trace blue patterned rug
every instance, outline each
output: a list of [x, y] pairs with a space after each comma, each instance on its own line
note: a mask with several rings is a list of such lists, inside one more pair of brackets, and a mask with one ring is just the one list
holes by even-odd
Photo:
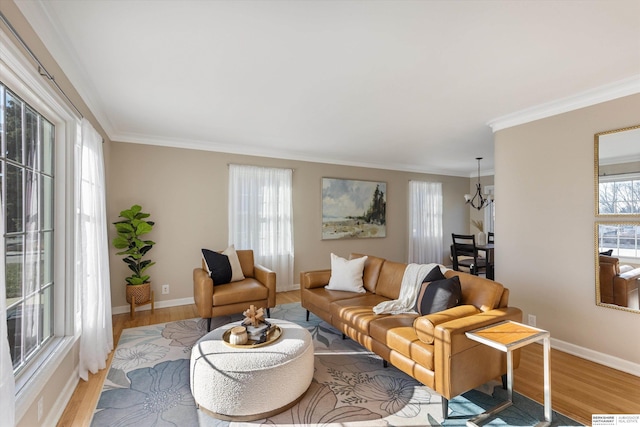
[[[292, 321], [308, 328], [314, 340], [315, 356], [315, 370], [313, 382], [302, 400], [292, 408], [270, 418], [249, 422], [231, 422], [215, 419], [197, 409], [189, 388], [189, 361], [192, 346], [206, 333], [206, 320], [194, 319], [123, 330], [91, 424], [95, 427], [110, 426], [212, 426], [216, 427], [261, 426], [363, 426], [446, 426], [465, 425], [466, 420], [504, 401], [507, 393], [500, 386], [486, 385], [483, 391], [473, 390], [449, 401], [450, 417], [443, 423], [441, 412], [441, 399], [439, 395], [392, 366], [383, 368], [381, 359], [351, 340], [342, 340], [341, 333], [312, 314], [309, 322], [305, 322], [305, 311], [298, 302], [279, 306], [271, 310], [271, 317]], [[542, 406], [514, 392], [514, 405], [502, 412], [485, 424], [491, 426], [532, 426], [544, 418]], [[554, 412], [553, 426], [575, 426], [580, 424]], [[238, 315], [214, 319], [211, 329], [242, 318]]]

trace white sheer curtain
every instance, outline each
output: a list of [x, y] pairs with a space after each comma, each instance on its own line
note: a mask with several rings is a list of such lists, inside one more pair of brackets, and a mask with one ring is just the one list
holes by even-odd
[[[490, 232], [494, 232], [495, 205], [495, 198], [494, 202], [489, 204], [484, 210], [484, 230], [481, 230], [487, 233]], [[494, 186], [485, 186], [484, 191], [487, 194], [494, 196]]]
[[[15, 426], [15, 384], [13, 370], [13, 365], [9, 346], [7, 321], [6, 300], [5, 252], [4, 242], [0, 242], [0, 278], [1, 282], [0, 291], [0, 397], [0, 412], [3, 425], [11, 426]], [[4, 236], [4, 209], [0, 209], [0, 236]], [[0, 199], [0, 206], [2, 201]]]
[[294, 280], [293, 275], [294, 250], [293, 244], [292, 205], [292, 170], [239, 165], [229, 165], [229, 244], [234, 244], [237, 249], [254, 249], [254, 261], [276, 272], [277, 292], [293, 289]]
[[409, 181], [409, 211], [410, 215], [409, 222], [409, 262], [421, 264], [428, 263], [443, 263], [443, 236], [442, 215], [443, 211], [442, 192], [442, 184], [434, 182]]
[[75, 223], [76, 241], [75, 251], [76, 261], [75, 281], [77, 291], [80, 295], [81, 321], [80, 356], [79, 367], [80, 377], [86, 381], [88, 377], [88, 371], [94, 373], [106, 367], [106, 360], [109, 353], [113, 348], [113, 341], [108, 253], [107, 222], [106, 216], [104, 164], [101, 137], [85, 118], [82, 122], [81, 140], [76, 150], [75, 169], [76, 219]]

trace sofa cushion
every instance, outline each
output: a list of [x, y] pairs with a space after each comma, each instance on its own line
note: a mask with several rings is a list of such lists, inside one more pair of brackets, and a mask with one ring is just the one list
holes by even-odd
[[[425, 315], [442, 311], [458, 305], [461, 300], [461, 288], [459, 278], [455, 276], [448, 279], [429, 281], [423, 282], [419, 289], [414, 310], [421, 315]], [[439, 267], [435, 267], [439, 271]]]
[[364, 334], [369, 335], [369, 323], [374, 320], [381, 317], [375, 314], [372, 310], [374, 306], [383, 301], [387, 301], [387, 299], [375, 294], [367, 293], [363, 295], [331, 302], [330, 306], [332, 322], [335, 327], [338, 322], [347, 324], [352, 328]]
[[376, 288], [376, 294], [380, 295], [389, 299], [394, 300], [398, 299], [400, 293], [400, 289], [404, 274], [407, 264], [389, 261], [387, 259], [382, 266]]
[[331, 277], [326, 288], [330, 290], [335, 290], [359, 293], [365, 293], [363, 282], [363, 275], [364, 265], [367, 259], [366, 256], [351, 260], [347, 260], [331, 253]]
[[202, 254], [207, 271], [213, 281], [214, 286], [225, 284], [230, 282], [232, 277], [232, 271], [228, 256], [206, 249], [202, 249]]
[[[368, 255], [364, 267], [363, 276], [363, 280], [364, 288], [369, 292], [376, 293], [376, 286], [380, 273], [381, 268], [386, 259]], [[366, 256], [363, 254], [353, 253], [350, 255], [350, 259], [360, 258]]]
[[304, 289], [301, 295], [304, 305], [312, 306], [317, 308], [328, 314], [331, 312], [330, 305], [333, 301], [348, 299], [355, 297], [353, 292], [329, 290], [325, 287], [320, 288]]
[[497, 282], [485, 279], [485, 278], [451, 270], [445, 271], [445, 277], [449, 278], [455, 276], [459, 276], [461, 285], [462, 295], [461, 304], [470, 304], [475, 306], [484, 312], [499, 307], [504, 289], [503, 285]]
[[263, 300], [268, 298], [268, 288], [255, 279], [251, 278], [216, 286], [215, 287], [213, 298], [213, 306], [221, 306], [239, 303], [247, 303], [251, 301]]
[[226, 249], [221, 254], [228, 256], [231, 267], [232, 273], [231, 282], [233, 282], [245, 279], [239, 259], [233, 244]]
[[437, 325], [456, 319], [469, 316], [480, 313], [479, 309], [472, 305], [460, 305], [440, 312], [414, 318], [415, 320], [413, 326], [419, 339], [426, 344], [432, 344], [434, 341], [434, 332]]
[[389, 348], [399, 353], [408, 358], [416, 361], [422, 366], [430, 370], [434, 370], [434, 346], [426, 344], [419, 339], [413, 326], [416, 315], [408, 314], [401, 314], [399, 315], [392, 315], [377, 319], [371, 322], [369, 328], [371, 336], [373, 339], [384, 344]]

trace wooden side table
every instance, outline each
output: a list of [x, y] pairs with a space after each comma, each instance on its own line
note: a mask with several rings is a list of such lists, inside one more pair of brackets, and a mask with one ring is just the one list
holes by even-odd
[[539, 422], [536, 426], [543, 427], [550, 426], [552, 419], [551, 390], [550, 377], [550, 332], [513, 321], [505, 321], [465, 333], [468, 338], [504, 352], [507, 356], [507, 383], [508, 401], [493, 408], [467, 421], [467, 426], [477, 426], [481, 422], [512, 405], [513, 401], [513, 350], [523, 347], [534, 342], [543, 341], [544, 369], [544, 421]]

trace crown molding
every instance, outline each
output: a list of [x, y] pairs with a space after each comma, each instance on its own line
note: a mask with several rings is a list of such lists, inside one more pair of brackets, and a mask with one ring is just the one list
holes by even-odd
[[453, 170], [432, 168], [426, 169], [421, 165], [362, 162], [326, 157], [318, 157], [297, 152], [273, 150], [266, 147], [242, 146], [198, 140], [176, 139], [129, 133], [121, 133], [110, 136], [111, 141], [116, 142], [150, 145], [171, 148], [189, 149], [240, 155], [271, 158], [345, 166], [387, 170], [435, 175], [462, 177], [466, 178], [470, 177], [466, 172]]
[[502, 116], [488, 122], [487, 123], [494, 133], [501, 130], [545, 118], [568, 112], [626, 96], [640, 93], [640, 74], [628, 78], [579, 93], [575, 95], [526, 109]]

